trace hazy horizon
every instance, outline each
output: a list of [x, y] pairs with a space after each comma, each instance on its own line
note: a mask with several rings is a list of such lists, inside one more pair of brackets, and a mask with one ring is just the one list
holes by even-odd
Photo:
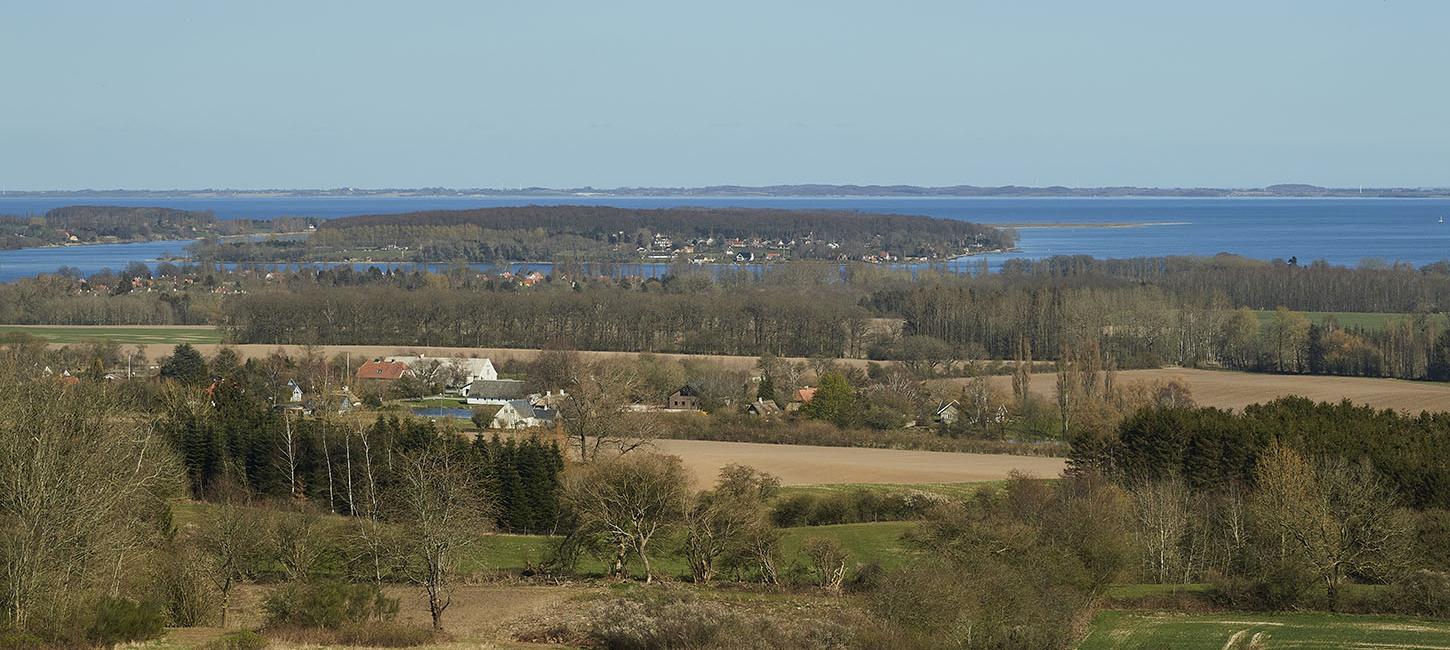
[[1450, 187], [1450, 132], [1441, 115], [1450, 91], [1437, 81], [1450, 66], [1450, 43], [1441, 34], [1450, 6], [1428, 0], [1261, 3], [1240, 0], [1193, 6], [1154, 2], [918, 3], [907, 8], [859, 2], [737, 3], [715, 7], [635, 1], [608, 5], [336, 2], [187, 3], [173, 0], [147, 3], [36, 3], [10, 7], [0, 29], [0, 55], [12, 62], [0, 116], [0, 190], [266, 188], [595, 188], [819, 184], [1253, 188], [1286, 182], [1335, 187]]

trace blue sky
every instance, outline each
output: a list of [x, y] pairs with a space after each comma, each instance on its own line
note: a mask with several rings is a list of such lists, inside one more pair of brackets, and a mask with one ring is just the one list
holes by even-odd
[[1450, 186], [1450, 3], [1439, 0], [1074, 1], [834, 2], [538, 2], [8, 2], [0, 24], [0, 189], [260, 187], [476, 187], [843, 183], [1224, 186], [1301, 182], [1335, 185]]

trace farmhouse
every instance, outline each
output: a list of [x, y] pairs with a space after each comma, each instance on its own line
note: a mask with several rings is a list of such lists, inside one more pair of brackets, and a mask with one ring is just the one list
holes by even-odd
[[801, 407], [808, 403], [813, 399], [817, 389], [814, 387], [806, 387], [796, 390], [792, 395], [792, 399], [786, 406], [785, 410], [789, 412], [799, 411]]
[[746, 409], [747, 414], [758, 417], [771, 417], [780, 415], [782, 411], [778, 405], [773, 401], [761, 399], [757, 399], [754, 403], [750, 404]]
[[489, 427], [495, 429], [520, 429], [550, 425], [554, 419], [554, 411], [546, 409], [535, 408], [529, 400], [519, 399], [504, 402], [491, 421]]
[[411, 370], [407, 364], [399, 361], [375, 359], [366, 362], [359, 367], [356, 373], [356, 378], [361, 381], [395, 381], [405, 376], [412, 376]]
[[509, 401], [523, 398], [525, 394], [525, 388], [526, 382], [518, 380], [480, 379], [471, 382], [462, 388], [466, 403], [473, 405], [497, 404], [501, 405]]
[[668, 396], [666, 403], [666, 408], [671, 409], [694, 410], [699, 410], [701, 401], [700, 394], [698, 390], [692, 386], [687, 384]]
[[387, 360], [406, 364], [413, 372], [415, 376], [430, 380], [435, 380], [451, 388], [466, 386], [473, 382], [481, 380], [490, 381], [498, 379], [498, 373], [489, 358], [408, 356], [391, 356]]
[[938, 423], [951, 424], [956, 422], [959, 416], [959, 406], [957, 401], [953, 400], [940, 407], [935, 413], [935, 418]]

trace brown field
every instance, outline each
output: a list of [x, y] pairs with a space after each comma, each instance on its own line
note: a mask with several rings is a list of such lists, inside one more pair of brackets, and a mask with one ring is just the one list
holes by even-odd
[[[1202, 406], [1235, 409], [1285, 396], [1296, 395], [1319, 401], [1337, 402], [1345, 399], [1379, 408], [1415, 412], [1425, 411], [1450, 411], [1450, 384], [1377, 378], [1284, 375], [1178, 368], [1119, 371], [1119, 382], [1182, 380], [1190, 387], [1195, 402]], [[1044, 373], [1032, 375], [1031, 389], [1034, 394], [1050, 399], [1055, 399], [1055, 375]], [[1010, 395], [1011, 379], [1008, 375], [990, 378], [993, 386]], [[952, 390], [966, 380], [953, 379], [934, 382], [939, 390]]]
[[714, 483], [721, 467], [733, 463], [748, 465], [779, 476], [785, 485], [842, 484], [868, 483], [881, 484], [956, 483], [1002, 480], [1014, 469], [1041, 478], [1056, 478], [1065, 467], [1065, 460], [1060, 458], [924, 451], [684, 440], [656, 440], [652, 444], [657, 451], [679, 456], [695, 477], [697, 486], [706, 486]]
[[[328, 355], [350, 354], [356, 363], [370, 358], [408, 354], [420, 354], [430, 356], [487, 357], [497, 363], [513, 360], [527, 362], [537, 357], [541, 350], [516, 348], [474, 348], [470, 347], [329, 345], [317, 347]], [[703, 361], [718, 364], [732, 369], [747, 370], [755, 368], [759, 358], [750, 356], [710, 355], [605, 351], [579, 351], [579, 356], [588, 361], [613, 358], [635, 358], [644, 353], [657, 358], [684, 361]], [[209, 357], [222, 347], [230, 347], [245, 358], [264, 357], [280, 349], [291, 355], [301, 354], [305, 346], [297, 345], [257, 344], [226, 345], [217, 344], [193, 344], [195, 348]], [[145, 350], [148, 359], [155, 360], [171, 354], [173, 346], [169, 344], [149, 344], [138, 346]], [[869, 361], [864, 359], [836, 359], [836, 363], [864, 368]], [[782, 357], [791, 362], [809, 362], [806, 358]]]
[[[528, 647], [508, 641], [513, 627], [559, 607], [567, 601], [590, 590], [584, 588], [561, 586], [483, 585], [460, 585], [455, 588], [452, 603], [444, 614], [444, 624], [451, 641], [429, 644], [424, 648]], [[239, 586], [229, 610], [228, 631], [240, 629], [257, 629], [264, 621], [262, 602], [271, 587], [256, 585]], [[400, 599], [400, 609], [397, 621], [411, 626], [427, 628], [431, 623], [425, 599], [420, 589], [408, 586], [391, 586], [386, 588], [388, 595]], [[192, 648], [200, 647], [225, 632], [219, 628], [172, 628], [162, 641], [145, 646]], [[309, 646], [289, 643], [274, 643], [271, 647], [284, 648]]]

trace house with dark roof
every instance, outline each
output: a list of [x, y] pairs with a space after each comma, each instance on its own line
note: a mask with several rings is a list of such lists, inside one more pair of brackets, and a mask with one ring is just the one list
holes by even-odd
[[669, 395], [666, 400], [666, 408], [670, 409], [693, 410], [699, 410], [701, 402], [701, 393], [694, 387], [687, 384]]
[[555, 412], [549, 409], [542, 409], [534, 407], [529, 400], [519, 399], [505, 402], [494, 415], [488, 428], [499, 429], [522, 429], [549, 425], [553, 423], [555, 416]]
[[463, 393], [466, 403], [473, 405], [502, 404], [512, 400], [522, 399], [526, 396], [526, 382], [520, 380], [495, 379], [491, 380], [475, 380], [463, 388]]
[[758, 417], [773, 417], [781, 414], [782, 410], [774, 401], [761, 399], [757, 399], [754, 403], [750, 404], [746, 409], [747, 414]]

